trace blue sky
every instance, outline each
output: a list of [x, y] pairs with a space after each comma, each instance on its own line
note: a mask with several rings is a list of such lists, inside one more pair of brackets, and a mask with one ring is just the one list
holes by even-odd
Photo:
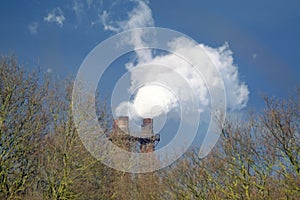
[[[291, 93], [299, 82], [300, 70], [299, 62], [300, 54], [299, 48], [300, 44], [300, 1], [295, 0], [285, 1], [273, 1], [269, 0], [263, 1], [240, 1], [236, 0], [220, 1], [199, 1], [195, 0], [185, 1], [176, 0], [172, 1], [162, 0], [156, 0], [149, 3], [156, 26], [174, 29], [187, 35], [199, 42], [214, 47], [218, 47], [228, 42], [230, 48], [233, 52], [234, 62], [238, 67], [240, 79], [248, 85], [250, 92], [248, 107], [260, 108], [263, 103], [259, 93], [265, 93], [281, 97], [286, 96]], [[70, 1], [42, 1], [9, 0], [0, 2], [0, 11], [1, 15], [0, 22], [1, 29], [0, 46], [0, 54], [15, 54], [21, 62], [30, 65], [39, 64], [43, 70], [51, 72], [54, 76], [63, 77], [68, 74], [75, 74], [83, 60], [97, 44], [115, 33], [109, 31], [105, 31], [101, 19], [104, 11], [109, 11], [116, 20], [122, 20], [132, 8], [130, 2], [122, 1], [78, 0]], [[53, 12], [64, 17], [51, 20], [49, 14]]]
[[[225, 1], [175, 0], [150, 0], [146, 11], [150, 9], [152, 13], [150, 23], [154, 21], [155, 26], [172, 29], [183, 33], [200, 43], [208, 46], [211, 51], [216, 53], [218, 47], [228, 44], [230, 49], [233, 53], [234, 65], [238, 66], [239, 80], [229, 81], [227, 92], [233, 88], [240, 89], [239, 83], [245, 83], [250, 91], [248, 103], [244, 111], [248, 109], [255, 109], [260, 110], [263, 106], [262, 94], [266, 94], [284, 98], [294, 91], [299, 84], [300, 70], [299, 62], [300, 54], [299, 48], [300, 44], [300, 1], [296, 0], [285, 1], [281, 0], [250, 1], [230, 0]], [[0, 25], [1, 29], [0, 36], [0, 54], [16, 55], [20, 62], [30, 69], [39, 66], [46, 73], [51, 73], [54, 78], [61, 79], [70, 74], [74, 77], [83, 61], [90, 52], [101, 42], [115, 34], [112, 30], [118, 27], [117, 22], [128, 20], [129, 13], [137, 6], [131, 0], [68, 0], [64, 1], [58, 0], [47, 1], [35, 0], [7, 0], [0, 2]], [[110, 97], [115, 84], [126, 71], [125, 64], [132, 62], [133, 55], [129, 54], [116, 60], [108, 70], [99, 85], [104, 85], [101, 95], [105, 97]], [[162, 139], [159, 148], [168, 143], [174, 136], [174, 132], [178, 127], [177, 121], [171, 118], [162, 129]], [[205, 120], [200, 122], [201, 127], [206, 130], [208, 126]], [[172, 57], [163, 57], [159, 60], [163, 63]], [[179, 138], [176, 143], [183, 143], [183, 138]], [[197, 137], [203, 139], [203, 135], [198, 133]], [[235, 95], [226, 95], [232, 99]], [[237, 87], [233, 87], [236, 83]]]

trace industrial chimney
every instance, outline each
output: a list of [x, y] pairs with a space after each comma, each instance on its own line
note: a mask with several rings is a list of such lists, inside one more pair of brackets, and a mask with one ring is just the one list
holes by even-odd
[[118, 118], [114, 120], [113, 130], [117, 130], [119, 129], [124, 132], [127, 132], [128, 134], [129, 130], [129, 117], [127, 116], [119, 116]]
[[141, 126], [141, 136], [144, 137], [149, 137], [153, 136], [153, 119], [151, 118], [145, 118], [144, 117], [143, 122]]
[[154, 135], [153, 130], [153, 119], [151, 118], [144, 118], [141, 127], [141, 132], [138, 137], [137, 137], [130, 135], [129, 130], [129, 117], [127, 116], [119, 116], [118, 118], [114, 120], [113, 129], [112, 134], [109, 135], [109, 140], [115, 142], [118, 146], [123, 148], [128, 151], [130, 151], [135, 150], [137, 146], [135, 145], [139, 144], [141, 154], [142, 153], [148, 153], [154, 151], [155, 149], [156, 144], [160, 141], [160, 135], [158, 134]]

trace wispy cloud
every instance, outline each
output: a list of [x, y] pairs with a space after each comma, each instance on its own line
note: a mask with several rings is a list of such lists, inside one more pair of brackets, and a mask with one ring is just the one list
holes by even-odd
[[[90, 8], [93, 2], [93, 0], [86, 0], [86, 2], [88, 6], [88, 8]], [[102, 2], [101, 1], [101, 3], [102, 3]]]
[[61, 27], [62, 27], [65, 19], [63, 12], [61, 9], [62, 8], [56, 7], [58, 8], [54, 8], [51, 12], [50, 11], [46, 17], [44, 17], [44, 21], [47, 22], [51, 22], [55, 23]]
[[[102, 13], [103, 1], [101, 0], [73, 0], [72, 3], [72, 4], [69, 8], [73, 11], [76, 16], [76, 22], [75, 28], [77, 28], [81, 25], [89, 24], [92, 26], [93, 26], [102, 22], [102, 16], [98, 13]], [[96, 20], [95, 18], [96, 15]]]
[[105, 10], [101, 16], [101, 21], [103, 25], [105, 31], [106, 30], [107, 30], [115, 32], [119, 32], [121, 30], [120, 27], [114, 27], [112, 24], [111, 26], [108, 20], [108, 12], [106, 11]]
[[76, 16], [79, 21], [81, 21], [82, 17], [82, 16], [84, 13], [84, 5], [81, 1], [77, 0], [76, 0], [73, 2], [73, 6], [72, 9], [75, 13]]
[[29, 32], [33, 35], [37, 34], [38, 24], [39, 26], [38, 22], [34, 22], [30, 24], [29, 24], [27, 28], [28, 28]]
[[52, 73], [52, 68], [47, 68], [46, 72], [48, 73]]
[[[151, 27], [155, 25], [152, 15], [152, 11], [149, 6], [148, 2], [140, 0], [136, 0], [134, 1], [133, 1], [136, 5], [131, 12], [127, 13], [128, 19], [123, 21], [115, 21], [112, 19], [110, 19], [109, 13], [108, 11], [104, 11], [102, 15], [102, 23], [104, 27], [105, 30], [107, 30], [115, 32], [119, 32], [128, 30], [136, 28]], [[127, 42], [129, 42], [135, 46], [136, 47], [138, 47], [144, 44], [144, 36], [147, 34], [142, 30], [135, 32]], [[139, 62], [146, 62], [150, 60], [151, 60], [151, 50], [147, 49], [145, 49], [136, 52], [138, 57]], [[130, 64], [127, 66], [130, 67]]]
[[135, 3], [137, 3], [136, 7], [129, 13], [128, 14], [128, 19], [123, 21], [118, 21], [110, 20], [109, 15], [110, 14], [108, 11], [104, 11], [101, 17], [102, 23], [104, 27], [105, 30], [109, 30], [114, 32], [118, 32], [135, 28], [150, 27], [154, 26], [154, 21], [152, 17], [152, 12], [147, 2], [140, 0], [136, 0]]

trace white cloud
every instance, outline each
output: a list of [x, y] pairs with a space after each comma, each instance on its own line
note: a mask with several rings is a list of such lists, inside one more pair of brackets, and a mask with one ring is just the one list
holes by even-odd
[[33, 35], [37, 34], [38, 24], [39, 26], [38, 22], [34, 22], [34, 23], [28, 25], [28, 29], [31, 34]]
[[224, 45], [220, 47], [215, 49], [208, 46], [202, 45], [206, 51], [206, 52], [212, 61], [219, 71], [225, 86], [227, 98], [227, 106], [232, 110], [239, 110], [245, 107], [247, 103], [249, 94], [249, 90], [245, 83], [241, 83], [239, 79], [238, 68], [233, 61], [232, 52], [229, 48], [228, 42], [224, 44]]
[[[154, 25], [154, 21], [152, 17], [152, 12], [147, 2], [141, 0], [140, 0], [133, 1], [137, 4], [136, 5], [130, 13], [128, 13], [128, 19], [123, 21], [117, 21], [117, 22], [109, 20], [109, 12], [105, 11], [103, 13], [101, 17], [103, 26], [105, 30], [107, 30], [115, 32], [119, 32], [127, 30], [136, 28], [149, 27], [153, 27]], [[129, 37], [127, 42], [131, 43], [135, 47], [141, 46], [141, 44], [144, 44], [143, 38], [145, 34], [146, 33], [142, 30], [138, 31], [136, 31], [134, 35], [132, 35], [130, 39]], [[141, 51], [137, 51], [139, 62], [146, 62], [150, 60], [151, 58], [151, 51], [149, 50], [145, 50]], [[127, 65], [128, 68], [131, 65]]]
[[[205, 71], [206, 77], [201, 77], [199, 74], [191, 65], [174, 54], [167, 54], [154, 56], [151, 50], [136, 51], [137, 61], [133, 61], [126, 64], [128, 70], [130, 70], [131, 86], [129, 90], [132, 93], [136, 88], [139, 88], [136, 93], [134, 99], [128, 102], [123, 102], [115, 109], [117, 115], [131, 114], [134, 118], [136, 114], [141, 117], [154, 117], [178, 107], [177, 98], [181, 99], [179, 103], [188, 106], [193, 102], [193, 98], [187, 90], [187, 83], [192, 89], [200, 105], [199, 112], [203, 111], [209, 104], [210, 99], [209, 92], [206, 86], [206, 81], [212, 83], [213, 87], [220, 88], [222, 83], [218, 81], [217, 75], [214, 74], [212, 69], [207, 69], [207, 62], [212, 62], [220, 73], [221, 77], [224, 82], [227, 98], [227, 105], [230, 110], [238, 110], [244, 108], [248, 100], [249, 91], [247, 86], [239, 80], [238, 68], [234, 63], [231, 51], [227, 43], [218, 48], [213, 48], [203, 44], [197, 44], [186, 38], [177, 38], [169, 44], [172, 51], [179, 54], [188, 55], [200, 64], [200, 71]], [[146, 2], [138, 0], [136, 6], [128, 15], [128, 19], [124, 21], [113, 21], [109, 20], [109, 14], [107, 11], [103, 12], [102, 21], [104, 29], [116, 32], [142, 27], [154, 26], [151, 10]], [[135, 47], [139, 47], [146, 43], [145, 32], [142, 30], [137, 32], [124, 42], [128, 42]], [[146, 82], [150, 82], [161, 83], [171, 88], [176, 95], [176, 99], [173, 93], [167, 91], [164, 87], [149, 85], [138, 87]], [[159, 68], [154, 66], [167, 66], [170, 68]], [[141, 67], [147, 65], [147, 68]]]
[[84, 5], [81, 1], [77, 0], [76, 0], [73, 2], [73, 6], [72, 9], [75, 13], [76, 16], [79, 21], [81, 21], [81, 16], [83, 15], [84, 11]]
[[[145, 64], [149, 67], [142, 69], [139, 64], [135, 65], [131, 63], [132, 67], [130, 72], [131, 76], [131, 87], [129, 91], [132, 92], [140, 85], [146, 82], [154, 82], [161, 83], [173, 89], [173, 91], [177, 94], [179, 99], [181, 99], [180, 104], [188, 107], [193, 101], [193, 96], [190, 95], [189, 88], [192, 89], [199, 102], [199, 108], [202, 112], [209, 104], [209, 92], [206, 86], [206, 82], [213, 83], [213, 87], [220, 88], [222, 83], [216, 81], [218, 77], [213, 73], [213, 69], [207, 69], [206, 61], [205, 58], [209, 57], [217, 69], [220, 73], [226, 89], [227, 103], [229, 110], [239, 110], [245, 107], [248, 100], [249, 91], [246, 85], [239, 80], [237, 66], [234, 65], [233, 60], [232, 53], [227, 44], [224, 45], [216, 49], [200, 44], [194, 44], [190, 41], [182, 42], [182, 38], [177, 38], [171, 45], [175, 54], [170, 54], [154, 57], [146, 63], [142, 63], [144, 66]], [[161, 92], [162, 89], [147, 87], [143, 87], [137, 91], [134, 101], [129, 102], [133, 105], [127, 109], [134, 109], [134, 112], [143, 117], [150, 117], [151, 110], [156, 106], [161, 107], [165, 113], [166, 113], [178, 106], [175, 96], [167, 92]], [[176, 53], [185, 55], [187, 54], [195, 59], [199, 64], [200, 71], [205, 71], [207, 76], [201, 77], [197, 71], [188, 63], [175, 55]], [[169, 69], [165, 68], [158, 68], [154, 66], [169, 66]], [[124, 113], [117, 113], [117, 115], [124, 115]], [[204, 51], [199, 51], [200, 47]], [[122, 112], [126, 109], [122, 108]], [[143, 70], [138, 70], [140, 68]], [[155, 117], [156, 115], [151, 116]]]
[[46, 72], [48, 73], [52, 73], [52, 68], [47, 68]]
[[86, 0], [86, 2], [88, 6], [88, 8], [90, 8], [93, 2], [93, 0]]
[[50, 11], [46, 17], [44, 17], [44, 21], [47, 22], [51, 22], [55, 23], [61, 27], [62, 27], [65, 19], [63, 12], [61, 9], [62, 8], [56, 7], [58, 8], [54, 8], [51, 12]]
[[110, 22], [109, 17], [109, 13], [108, 11], [104, 11], [101, 17], [103, 25], [105, 30], [109, 30], [115, 32], [120, 32], [120, 31], [143, 27], [154, 26], [154, 21], [152, 17], [152, 12], [150, 8], [147, 3], [141, 0], [136, 0], [138, 1], [133, 1], [137, 3], [136, 7], [129, 13], [128, 14], [128, 20], [120, 21], [114, 22], [116, 21], [111, 20]]
[[104, 27], [104, 30], [107, 30], [115, 32], [119, 32], [120, 30], [120, 28], [119, 27], [115, 27], [109, 24], [108, 19], [108, 12], [106, 11], [105, 10], [101, 16], [101, 21]]
[[116, 112], [118, 116], [129, 116], [132, 118], [137, 118], [141, 116], [145, 118], [151, 117], [151, 118], [162, 115], [168, 113], [172, 109], [178, 106], [178, 101], [175, 95], [166, 88], [160, 85], [151, 84], [141, 87], [132, 102], [123, 102], [116, 108]]

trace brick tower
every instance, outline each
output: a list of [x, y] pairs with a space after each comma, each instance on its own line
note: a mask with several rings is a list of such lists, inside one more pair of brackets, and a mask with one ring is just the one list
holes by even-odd
[[155, 150], [156, 143], [160, 141], [160, 135], [158, 134], [155, 135], [153, 132], [153, 119], [151, 118], [144, 118], [141, 126], [141, 130], [140, 137], [131, 136], [129, 130], [129, 120], [128, 116], [121, 116], [114, 120], [114, 122], [112, 132], [109, 136], [109, 139], [115, 144], [124, 149], [128, 151], [137, 151], [141, 153], [145, 153], [152, 152]]

